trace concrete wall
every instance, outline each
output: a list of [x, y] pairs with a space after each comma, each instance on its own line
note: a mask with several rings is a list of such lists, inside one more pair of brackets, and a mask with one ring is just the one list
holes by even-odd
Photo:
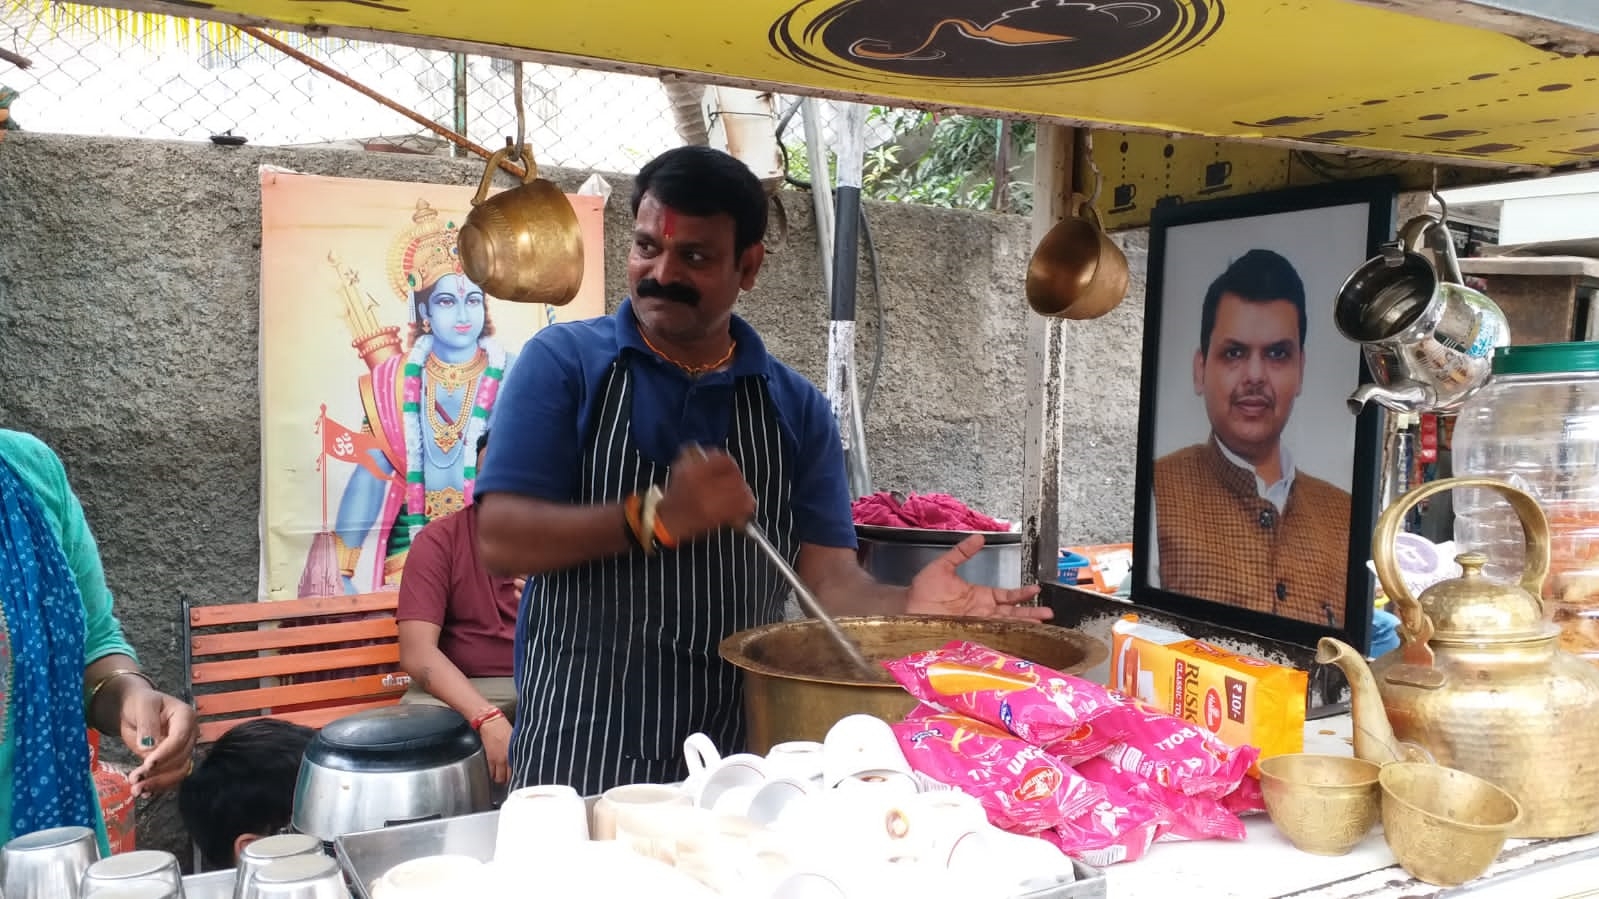
[[[255, 596], [258, 568], [259, 447], [257, 349], [260, 218], [257, 166], [270, 164], [316, 174], [442, 183], [476, 183], [482, 169], [477, 162], [331, 150], [260, 149], [12, 132], [0, 144], [0, 426], [37, 433], [61, 452], [100, 541], [120, 615], [145, 664], [167, 688], [180, 688], [179, 602], [241, 601]], [[867, 432], [879, 489], [945, 490], [1001, 518], [1020, 516], [1026, 307], [1020, 291], [1032, 243], [1025, 218], [872, 203], [868, 208], [885, 290], [886, 350]], [[1138, 235], [1125, 242], [1136, 280], [1130, 300], [1103, 320], [1071, 324], [1067, 377], [1078, 386], [1062, 479], [1062, 539], [1069, 542], [1113, 542], [1130, 537], [1144, 247]], [[819, 383], [826, 360], [826, 312], [808, 196], [782, 193], [791, 229], [741, 308], [782, 359]], [[625, 201], [630, 180], [618, 175], [607, 220], [608, 298], [620, 300], [630, 224]], [[867, 374], [878, 321], [863, 259], [859, 359]], [[141, 819], [153, 844], [175, 840], [171, 802], [162, 800]], [[564, 187], [575, 190], [587, 172], [549, 172]]]

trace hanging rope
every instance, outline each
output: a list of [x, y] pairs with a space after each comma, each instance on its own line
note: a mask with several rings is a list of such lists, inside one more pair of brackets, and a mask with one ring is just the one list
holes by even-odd
[[[523, 62], [516, 59], [513, 63], [513, 100], [516, 118], [515, 146], [519, 155], [526, 145], [526, 110], [524, 96]], [[556, 321], [555, 306], [545, 304], [545, 313], [546, 325], [554, 325]]]
[[524, 99], [523, 72], [523, 62], [517, 59], [513, 64], [513, 100], [516, 117], [516, 127], [515, 146], [519, 153], [525, 144], [525, 119], [526, 115]]

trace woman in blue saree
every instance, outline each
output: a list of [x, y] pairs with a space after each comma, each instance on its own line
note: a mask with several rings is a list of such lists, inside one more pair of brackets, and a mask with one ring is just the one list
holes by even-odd
[[160, 692], [142, 671], [115, 615], [97, 547], [59, 457], [34, 436], [0, 428], [0, 840], [62, 825], [94, 827], [106, 852], [105, 828], [90, 766], [86, 726], [121, 739], [141, 760], [129, 777], [136, 796], [174, 789], [189, 770], [197, 731], [193, 710], [178, 698]]

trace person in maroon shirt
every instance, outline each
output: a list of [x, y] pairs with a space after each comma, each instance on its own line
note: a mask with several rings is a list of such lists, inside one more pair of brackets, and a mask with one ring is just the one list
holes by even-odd
[[[397, 615], [401, 667], [412, 677], [412, 685], [401, 702], [446, 705], [468, 719], [483, 741], [491, 775], [498, 784], [509, 778], [508, 752], [517, 697], [512, 678], [514, 630], [525, 578], [495, 577], [479, 561], [476, 503], [423, 526], [409, 549], [399, 593]], [[477, 466], [481, 468], [488, 432], [477, 441]]]

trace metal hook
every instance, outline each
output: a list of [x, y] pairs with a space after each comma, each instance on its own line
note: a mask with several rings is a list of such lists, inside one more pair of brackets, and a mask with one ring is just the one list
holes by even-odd
[[1438, 206], [1440, 211], [1439, 218], [1439, 224], [1447, 224], [1448, 220], [1448, 204], [1441, 195], [1438, 188], [1439, 174], [1438, 169], [1435, 165], [1432, 170], [1432, 179], [1430, 191], [1431, 198]]

